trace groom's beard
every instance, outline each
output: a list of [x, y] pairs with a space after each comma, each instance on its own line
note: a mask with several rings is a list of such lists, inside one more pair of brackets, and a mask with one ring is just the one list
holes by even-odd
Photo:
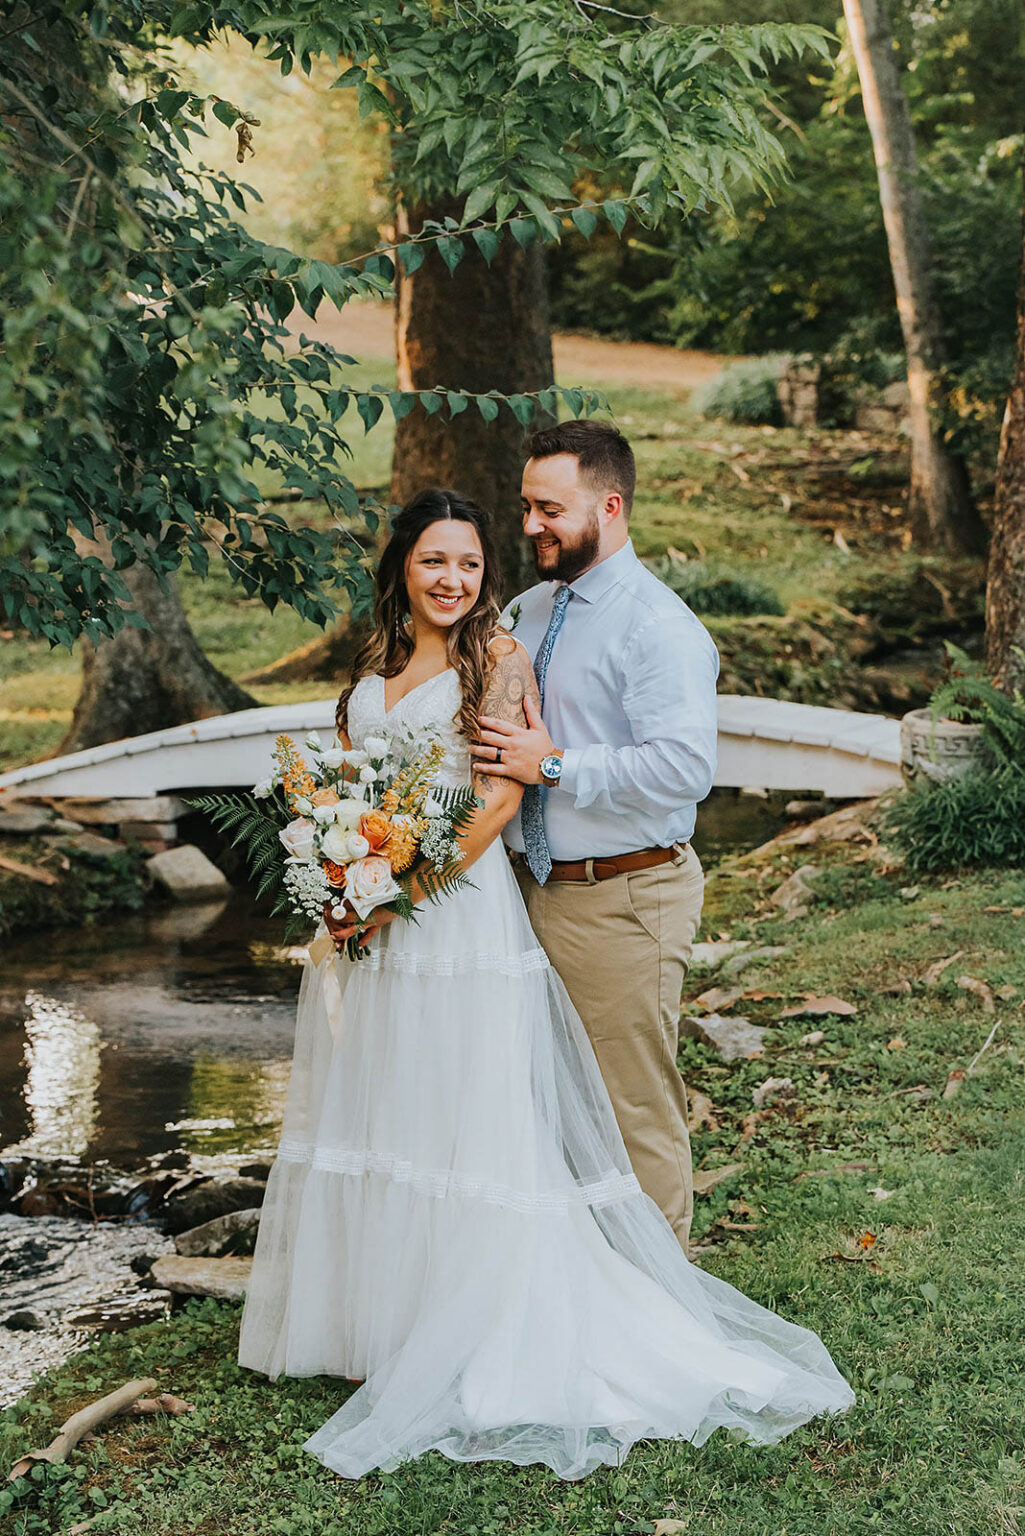
[[600, 545], [600, 527], [597, 515], [592, 512], [588, 523], [580, 535], [572, 543], [564, 536], [558, 540], [557, 547], [543, 552], [539, 549], [537, 540], [531, 540], [536, 572], [544, 580], [573, 581], [594, 563], [599, 553]]

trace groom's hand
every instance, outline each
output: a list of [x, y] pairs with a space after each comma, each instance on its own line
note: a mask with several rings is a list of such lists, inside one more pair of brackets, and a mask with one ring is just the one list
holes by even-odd
[[473, 744], [474, 759], [473, 767], [478, 773], [512, 779], [524, 784], [541, 784], [540, 767], [541, 760], [555, 751], [555, 746], [533, 698], [526, 694], [522, 706], [527, 723], [524, 727], [493, 716], [479, 716], [479, 740]]

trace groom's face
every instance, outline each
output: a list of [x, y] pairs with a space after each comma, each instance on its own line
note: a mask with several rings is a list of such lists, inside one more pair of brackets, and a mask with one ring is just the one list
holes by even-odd
[[600, 554], [601, 527], [599, 513], [604, 498], [581, 477], [578, 459], [569, 454], [558, 454], [539, 459], [529, 459], [524, 470], [522, 484], [523, 528], [532, 548], [536, 570], [542, 580], [572, 581], [595, 563]]

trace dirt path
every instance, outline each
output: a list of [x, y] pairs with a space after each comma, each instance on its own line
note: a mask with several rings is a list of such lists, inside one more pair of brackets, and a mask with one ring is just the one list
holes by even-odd
[[[684, 393], [706, 383], [730, 360], [712, 353], [680, 350], [667, 346], [645, 343], [619, 342], [574, 335], [558, 335], [553, 338], [556, 378], [562, 384], [600, 381]], [[315, 325], [298, 310], [289, 321], [290, 328], [323, 339], [362, 362], [393, 356], [393, 326], [391, 305], [384, 303], [350, 302], [341, 313], [326, 303], [320, 307]]]

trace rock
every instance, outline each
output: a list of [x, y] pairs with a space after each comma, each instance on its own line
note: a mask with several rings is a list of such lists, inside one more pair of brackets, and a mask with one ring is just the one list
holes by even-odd
[[796, 1089], [794, 1083], [789, 1077], [781, 1078], [770, 1077], [752, 1091], [752, 1101], [756, 1108], [762, 1108], [773, 1102], [786, 1099], [792, 1099], [796, 1097]]
[[769, 793], [767, 788], [759, 786], [745, 786], [740, 788], [739, 792], [739, 796], [745, 798], [763, 799], [768, 799]]
[[33, 809], [0, 811], [0, 835], [25, 836], [52, 831], [54, 826], [54, 818], [51, 812]]
[[146, 914], [148, 935], [164, 943], [177, 943], [197, 939], [217, 922], [227, 905], [226, 897], [223, 893], [214, 900], [201, 900], [164, 907], [154, 907]]
[[273, 1164], [269, 1162], [254, 1162], [240, 1167], [238, 1171], [240, 1177], [252, 1178], [265, 1182], [269, 1177]]
[[210, 1296], [218, 1299], [237, 1300], [243, 1297], [253, 1261], [247, 1257], [199, 1258], [175, 1255], [162, 1256], [153, 1266], [152, 1276], [156, 1284], [176, 1294]]
[[920, 886], [913, 886], [903, 887], [899, 889], [898, 894], [901, 899], [909, 902], [917, 899], [920, 893]]
[[266, 1190], [265, 1182], [256, 1179], [238, 1178], [225, 1180], [209, 1180], [169, 1200], [166, 1209], [164, 1223], [167, 1231], [174, 1235], [181, 1234], [229, 1213], [261, 1206]]
[[185, 844], [149, 858], [146, 866], [151, 875], [178, 901], [207, 901], [214, 897], [226, 895], [231, 887], [223, 874], [195, 845]]
[[71, 836], [59, 835], [59, 845], [63, 851], [72, 850], [91, 858], [106, 859], [115, 857], [125, 852], [125, 845], [113, 840], [88, 831], [83, 831]]
[[684, 1016], [681, 1021], [681, 1029], [684, 1035], [701, 1041], [715, 1050], [722, 1061], [728, 1061], [761, 1055], [764, 1049], [764, 1029], [751, 1024], [749, 1020], [741, 1016], [726, 1017], [714, 1014], [700, 1017]]
[[9, 1314], [3, 1321], [3, 1326], [13, 1331], [36, 1331], [44, 1329], [47, 1325], [46, 1318], [33, 1308], [21, 1308]]
[[795, 919], [806, 914], [810, 903], [815, 899], [814, 880], [820, 871], [813, 865], [806, 865], [797, 869], [770, 894], [769, 901], [783, 911], [789, 920]]
[[787, 954], [786, 946], [764, 946], [753, 949], [747, 949], [735, 954], [724, 963], [722, 969], [725, 976], [734, 977], [750, 965]]
[[832, 802], [820, 799], [794, 799], [787, 802], [784, 807], [784, 814], [789, 820], [810, 821], [818, 819], [830, 812], [833, 808]]
[[695, 943], [691, 951], [691, 964], [708, 966], [714, 968], [721, 964], [726, 958], [751, 947], [751, 940], [721, 940]]
[[808, 1047], [816, 1046], [822, 1043], [825, 1037], [823, 1030], [816, 1030], [808, 1033], [801, 1037], [799, 1044]]
[[168, 1289], [139, 1289], [100, 1302], [73, 1309], [63, 1315], [61, 1322], [66, 1327], [96, 1332], [116, 1333], [149, 1323], [163, 1320], [170, 1315], [172, 1296]]
[[81, 822], [93, 825], [116, 825], [126, 821], [175, 822], [187, 813], [187, 808], [183, 800], [173, 795], [153, 795], [144, 797], [112, 799], [68, 799], [63, 803], [66, 813]]
[[261, 1214], [259, 1205], [227, 1213], [199, 1226], [178, 1234], [175, 1238], [175, 1250], [180, 1255], [192, 1257], [221, 1257], [229, 1254], [252, 1253]]

